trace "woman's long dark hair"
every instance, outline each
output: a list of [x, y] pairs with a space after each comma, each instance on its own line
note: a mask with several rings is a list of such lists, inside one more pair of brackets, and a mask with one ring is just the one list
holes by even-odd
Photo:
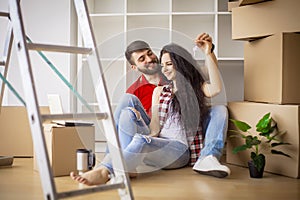
[[207, 116], [208, 108], [205, 96], [202, 90], [202, 86], [204, 82], [204, 79], [201, 74], [198, 70], [198, 65], [196, 61], [188, 51], [182, 47], [176, 44], [172, 43], [171, 44], [164, 46], [160, 53], [160, 63], [163, 53], [169, 53], [171, 60], [176, 71], [176, 84], [177, 90], [173, 99], [172, 100], [172, 114], [179, 113], [180, 118], [187, 132], [194, 132], [200, 128], [202, 128], [203, 123]]

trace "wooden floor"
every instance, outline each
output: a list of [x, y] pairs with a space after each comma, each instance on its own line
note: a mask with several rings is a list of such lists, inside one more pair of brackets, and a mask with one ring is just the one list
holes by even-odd
[[[266, 200], [300, 200], [300, 180], [276, 175], [265, 172], [263, 179], [255, 179], [249, 178], [248, 169], [231, 165], [227, 165], [232, 169], [232, 175], [227, 178], [221, 179], [211, 177], [198, 174], [188, 167], [176, 170], [164, 170], [140, 176], [131, 180], [132, 187], [135, 199], [142, 200], [158, 199], [169, 200], [197, 199], [214, 200], [224, 199], [237, 200], [257, 199]], [[15, 158], [13, 167], [9, 168], [0, 168], [0, 200], [32, 200], [43, 199], [42, 190], [38, 173], [33, 170], [33, 158]], [[77, 189], [83, 186], [74, 182], [68, 177], [55, 178], [56, 185], [58, 192]], [[114, 200], [119, 198], [116, 191], [109, 191], [107, 192], [98, 193], [72, 198], [75, 199], [87, 199], [91, 200], [96, 199]]]

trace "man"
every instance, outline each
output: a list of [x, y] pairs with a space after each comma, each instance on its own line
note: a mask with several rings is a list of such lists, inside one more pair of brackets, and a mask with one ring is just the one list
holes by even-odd
[[142, 73], [142, 75], [128, 88], [126, 92], [135, 95], [142, 103], [148, 115], [151, 116], [151, 105], [152, 93], [156, 86], [161, 86], [167, 84], [167, 79], [162, 75], [161, 71], [161, 67], [158, 63], [158, 59], [157, 57], [146, 42], [137, 40], [131, 43], [127, 48], [125, 54], [127, 60], [131, 66], [132, 70], [138, 71]]

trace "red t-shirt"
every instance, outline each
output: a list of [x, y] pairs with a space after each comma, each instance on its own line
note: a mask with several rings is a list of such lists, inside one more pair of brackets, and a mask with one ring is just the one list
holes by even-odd
[[[152, 96], [152, 94], [154, 90], [156, 87], [156, 85], [149, 83], [144, 76], [145, 75], [141, 75], [127, 90], [126, 92], [134, 95], [138, 97], [140, 100], [145, 110], [150, 117], [151, 117]], [[159, 84], [157, 85], [164, 85], [168, 83], [161, 78]]]

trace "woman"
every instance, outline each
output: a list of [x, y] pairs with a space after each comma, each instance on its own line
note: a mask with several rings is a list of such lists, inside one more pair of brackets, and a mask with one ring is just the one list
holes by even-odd
[[[206, 117], [208, 109], [205, 100], [205, 96], [209, 97], [218, 92], [221, 86], [220, 78], [218, 73], [216, 64], [214, 57], [211, 53], [212, 44], [210, 38], [207, 34], [202, 34], [197, 38], [196, 43], [198, 47], [206, 54], [210, 83], [206, 83], [201, 75], [198, 71], [196, 62], [191, 55], [183, 48], [175, 44], [171, 44], [166, 46], [162, 49], [160, 57], [163, 73], [172, 84], [156, 88], [153, 93], [152, 104], [152, 117], [150, 125], [150, 129], [146, 126], [138, 111], [131, 107], [131, 115], [135, 115], [136, 119], [135, 126], [128, 126], [128, 129], [119, 131], [119, 136], [125, 162], [129, 172], [135, 172], [142, 163], [155, 168], [150, 171], [158, 169], [171, 169], [183, 167], [187, 165], [190, 161], [192, 165], [197, 159], [202, 142], [202, 125]], [[102, 162], [101, 166], [80, 176], [71, 173], [71, 177], [78, 182], [90, 185], [106, 183], [109, 179], [109, 174], [113, 173], [112, 165], [108, 154]], [[147, 172], [143, 168], [137, 172]]]

